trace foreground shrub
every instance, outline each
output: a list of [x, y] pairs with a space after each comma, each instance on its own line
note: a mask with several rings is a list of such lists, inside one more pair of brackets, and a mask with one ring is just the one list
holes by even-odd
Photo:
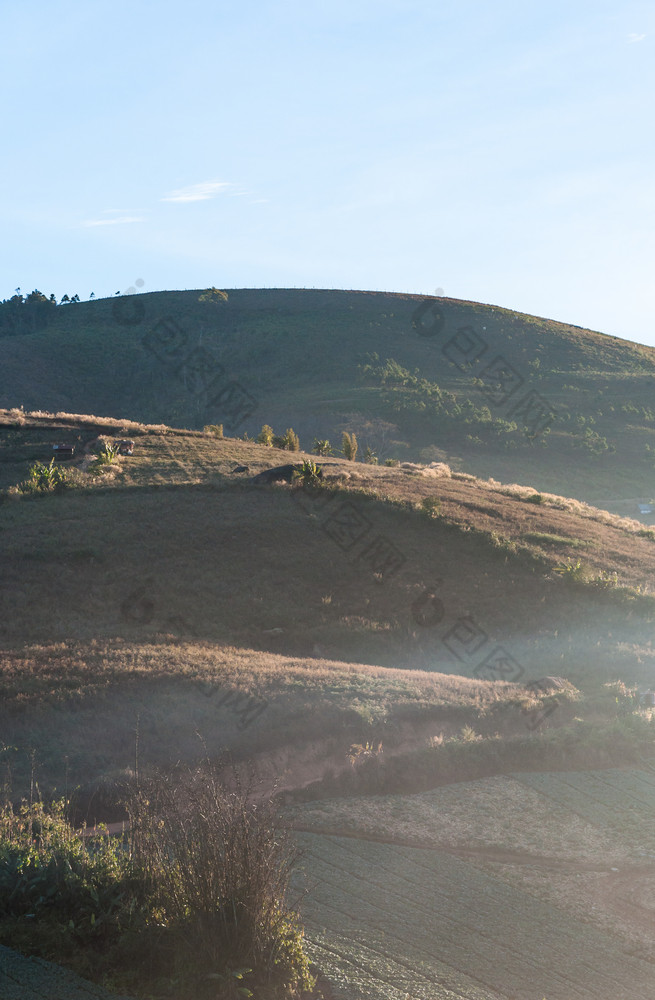
[[287, 832], [278, 826], [272, 804], [253, 804], [249, 790], [234, 780], [234, 790], [227, 790], [214, 771], [204, 767], [175, 779], [160, 777], [130, 803], [133, 846], [137, 863], [146, 875], [160, 919], [173, 930], [182, 944], [176, 974], [196, 974], [200, 964], [205, 975], [224, 977], [236, 969], [253, 969], [250, 985], [267, 988], [266, 996], [293, 997], [314, 985], [302, 947], [303, 932], [285, 903], [291, 872], [297, 857]]
[[100, 836], [86, 839], [76, 834], [64, 817], [64, 803], [60, 801], [46, 807], [42, 802], [23, 804], [17, 812], [7, 805], [0, 814], [0, 936], [4, 944], [51, 960], [72, 964], [78, 972], [87, 975], [106, 969], [101, 957], [111, 955], [127, 935], [139, 933], [145, 926], [148, 911], [143, 882], [121, 840]]
[[285, 832], [278, 827], [272, 805], [252, 802], [248, 789], [227, 789], [209, 767], [171, 777], [158, 777], [132, 795], [126, 805], [131, 821], [129, 835], [84, 837], [67, 823], [63, 802], [24, 804], [16, 810], [7, 804], [0, 812], [0, 940], [12, 948], [71, 966], [77, 973], [103, 981], [114, 988], [137, 994], [163, 993], [218, 1000], [253, 994], [277, 1000], [297, 998], [314, 985], [303, 949], [303, 932], [286, 901], [290, 873], [297, 856]]

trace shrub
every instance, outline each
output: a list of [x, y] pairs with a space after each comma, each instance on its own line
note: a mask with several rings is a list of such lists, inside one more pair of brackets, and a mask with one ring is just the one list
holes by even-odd
[[580, 560], [575, 563], [569, 562], [555, 566], [553, 571], [562, 577], [562, 578], [571, 582], [584, 582], [588, 580], [589, 574], [587, 569], [582, 564]]
[[97, 453], [89, 467], [91, 473], [103, 472], [108, 467], [116, 462], [118, 455], [118, 447], [113, 445], [109, 442], [104, 442], [101, 448]]
[[369, 446], [367, 446], [363, 461], [366, 464], [378, 465], [378, 458]]
[[217, 438], [222, 439], [224, 435], [223, 424], [205, 425], [203, 429], [204, 433], [213, 436]]
[[298, 436], [292, 428], [288, 428], [283, 436], [274, 436], [273, 441], [273, 446], [280, 449], [295, 452], [300, 450], [300, 444]]
[[259, 996], [289, 1000], [314, 987], [303, 945], [303, 931], [285, 901], [292, 868], [298, 856], [288, 833], [278, 825], [272, 802], [253, 802], [252, 790], [234, 778], [228, 790], [214, 770], [208, 767], [153, 780], [131, 795], [127, 805], [131, 826], [128, 838], [88, 837], [75, 833], [65, 817], [64, 801], [0, 808], [0, 937], [5, 945], [69, 965], [86, 976], [111, 976], [115, 986], [149, 994], [171, 993], [206, 1000], [231, 1000], [237, 995], [252, 995], [247, 986], [257, 988]]
[[272, 447], [274, 442], [275, 437], [273, 429], [270, 425], [264, 424], [256, 439], [257, 443], [263, 444], [268, 447]]
[[7, 804], [0, 813], [0, 931], [5, 944], [54, 960], [71, 962], [79, 971], [89, 973], [96, 962], [130, 932], [138, 933], [144, 926], [146, 907], [144, 886], [121, 841], [103, 836], [85, 839], [75, 834], [65, 818], [64, 801], [58, 801], [47, 807], [40, 801], [29, 805], [25, 803], [16, 812]]
[[135, 853], [139, 864], [148, 875], [159, 913], [166, 924], [175, 928], [186, 949], [187, 972], [201, 967], [217, 976], [236, 968], [253, 968], [257, 986], [275, 990], [265, 996], [295, 996], [299, 990], [313, 988], [308, 961], [302, 950], [302, 932], [293, 913], [287, 910], [284, 902], [292, 869], [298, 857], [288, 834], [278, 824], [272, 803], [252, 803], [252, 790], [233, 778], [234, 791], [226, 789], [213, 769], [206, 767], [172, 778], [159, 777], [131, 801], [130, 808]]
[[198, 298], [198, 302], [208, 303], [218, 305], [228, 301], [228, 293], [227, 293], [212, 286], [211, 288], [205, 290]]
[[325, 439], [322, 440], [315, 437], [312, 449], [313, 453], [322, 456], [329, 456], [333, 454], [333, 449], [329, 440]]
[[303, 461], [302, 468], [294, 470], [293, 481], [304, 487], [315, 487], [323, 485], [323, 470], [311, 460]]
[[342, 451], [347, 460], [356, 461], [356, 457], [358, 448], [358, 445], [355, 433], [344, 432], [342, 438]]
[[420, 505], [421, 511], [428, 517], [432, 519], [440, 516], [441, 501], [436, 497], [430, 496], [422, 499]]
[[386, 467], [397, 467], [399, 464], [399, 460], [394, 458], [387, 458], [384, 463]]
[[71, 471], [56, 465], [53, 457], [48, 465], [38, 462], [30, 467], [28, 479], [18, 485], [17, 489], [20, 493], [35, 495], [61, 491], [75, 485], [75, 479]]

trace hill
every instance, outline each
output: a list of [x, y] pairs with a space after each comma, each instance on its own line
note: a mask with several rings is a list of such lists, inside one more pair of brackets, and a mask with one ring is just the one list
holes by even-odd
[[645, 640], [652, 610], [655, 534], [637, 521], [620, 518], [563, 497], [451, 473], [447, 466], [390, 468], [325, 459], [326, 487], [317, 491], [252, 484], [255, 473], [288, 460], [290, 453], [252, 443], [160, 428], [132, 430], [135, 454], [118, 458], [103, 475], [91, 476], [85, 451], [112, 422], [5, 414], [0, 443], [1, 488], [25, 479], [32, 460], [50, 455], [53, 440], [64, 437], [78, 444], [79, 488], [49, 497], [31, 499], [5, 492], [3, 546], [12, 573], [4, 578], [2, 636], [8, 642], [137, 635], [140, 639], [168, 630], [196, 638], [297, 655], [313, 655], [318, 648], [332, 657], [399, 666], [460, 670], [461, 651], [452, 654], [436, 634], [467, 617], [491, 640], [512, 645], [517, 659], [540, 673], [555, 673], [566, 657], [568, 670], [583, 669], [592, 659], [581, 650], [604, 635], [613, 637], [592, 656], [596, 671], [625, 644]]
[[[187, 748], [201, 719], [208, 728], [214, 709], [202, 693], [206, 670], [223, 672], [247, 650], [243, 670], [229, 669], [232, 687], [257, 700], [283, 697], [284, 713], [266, 715], [277, 746], [289, 743], [289, 732], [307, 733], [297, 716], [328, 738], [341, 712], [356, 739], [365, 737], [367, 725], [394, 718], [397, 711], [419, 714], [434, 704], [428, 677], [451, 674], [475, 682], [525, 682], [547, 675], [565, 676], [581, 689], [617, 679], [650, 684], [653, 666], [655, 534], [642, 525], [566, 498], [450, 472], [444, 465], [389, 468], [325, 459], [323, 487], [312, 489], [293, 484], [257, 485], [252, 480], [261, 470], [310, 457], [209, 434], [80, 417], [5, 413], [0, 416], [0, 458], [3, 566], [1, 639], [5, 650], [2, 677], [6, 721], [21, 707], [37, 714], [21, 731], [23, 745], [52, 729], [37, 719], [41, 704], [88, 705], [77, 736], [39, 738], [40, 756], [60, 772], [67, 745], [81, 760], [95, 731], [92, 719], [115, 716], [116, 731], [103, 749], [110, 770], [121, 763], [109, 746], [123, 750], [140, 712], [156, 730], [167, 717], [167, 740], [174, 728]], [[25, 495], [15, 490], [35, 460], [45, 460], [58, 439], [75, 443], [74, 488], [44, 495]], [[351, 685], [349, 664], [373, 664], [376, 671], [394, 670], [391, 692], [407, 670], [419, 695], [408, 695], [403, 682], [395, 695]], [[92, 449], [128, 433], [135, 450], [91, 474]], [[325, 713], [325, 731], [309, 709], [315, 678], [343, 673], [341, 699], [330, 709], [336, 688], [325, 679], [314, 692]], [[302, 665], [296, 685], [310, 694], [297, 706], [283, 677], [295, 672]], [[180, 713], [171, 708], [180, 684], [185, 692]], [[282, 658], [270, 679], [269, 658]], [[234, 730], [229, 740], [245, 749]], [[426, 690], [416, 670], [426, 672]]]
[[210, 423], [224, 423], [228, 433], [255, 435], [265, 422], [280, 430], [293, 425], [307, 449], [315, 436], [339, 443], [344, 428], [357, 432], [361, 446], [384, 458], [444, 461], [457, 470], [510, 482], [522, 482], [638, 517], [637, 502], [653, 498], [655, 410], [652, 405], [655, 349], [588, 330], [479, 303], [398, 294], [315, 290], [230, 290], [227, 299], [194, 291], [153, 293], [47, 308], [40, 323], [2, 326], [0, 341], [0, 406], [116, 416], [199, 429]]
[[[508, 999], [583, 996], [611, 1000], [621, 982], [626, 999], [646, 997], [654, 955], [647, 933], [652, 842], [654, 710], [638, 697], [654, 680], [655, 532], [643, 523], [537, 487], [477, 478], [438, 461], [382, 466], [287, 451], [208, 432], [103, 416], [0, 411], [0, 603], [0, 758], [6, 790], [16, 799], [40, 791], [67, 796], [76, 820], [121, 820], [121, 797], [151, 771], [209, 757], [254, 775], [259, 795], [275, 793], [303, 848], [309, 894], [303, 905], [310, 954], [323, 972], [326, 997]], [[29, 470], [48, 462], [56, 442], [74, 447], [61, 488], [39, 488]], [[260, 472], [313, 459], [321, 464], [321, 482], [260, 482]], [[548, 956], [526, 958], [536, 926]], [[129, 437], [132, 454], [114, 455], [106, 447]], [[593, 956], [593, 974], [577, 966], [581, 948]], [[601, 883], [621, 866], [610, 893]]]

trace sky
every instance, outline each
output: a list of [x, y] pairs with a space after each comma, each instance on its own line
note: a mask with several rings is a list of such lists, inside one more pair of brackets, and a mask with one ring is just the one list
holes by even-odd
[[0, 299], [28, 291], [98, 297], [134, 289], [278, 287], [368, 289], [452, 296], [511, 308], [655, 345], [655, 49], [655, 2], [600, 0], [307, 0], [220, 2], [208, 0], [42, 0], [2, 4], [3, 185], [0, 191]]

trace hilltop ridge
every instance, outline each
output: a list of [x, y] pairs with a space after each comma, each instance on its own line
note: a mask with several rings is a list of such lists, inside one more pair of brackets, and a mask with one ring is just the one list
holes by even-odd
[[263, 423], [296, 429], [307, 449], [315, 436], [339, 443], [343, 429], [356, 431], [363, 451], [368, 446], [381, 458], [447, 462], [455, 469], [510, 482], [532, 482], [536, 488], [575, 497], [601, 507], [628, 500], [635, 515], [638, 501], [652, 499], [655, 464], [655, 411], [652, 404], [655, 349], [604, 334], [479, 303], [395, 293], [317, 290], [227, 289], [227, 299], [202, 300], [202, 290], [152, 293], [56, 306], [44, 330], [0, 338], [0, 406], [113, 416], [120, 414], [142, 422], [200, 429], [210, 423], [225, 423], [227, 433], [256, 435]]

